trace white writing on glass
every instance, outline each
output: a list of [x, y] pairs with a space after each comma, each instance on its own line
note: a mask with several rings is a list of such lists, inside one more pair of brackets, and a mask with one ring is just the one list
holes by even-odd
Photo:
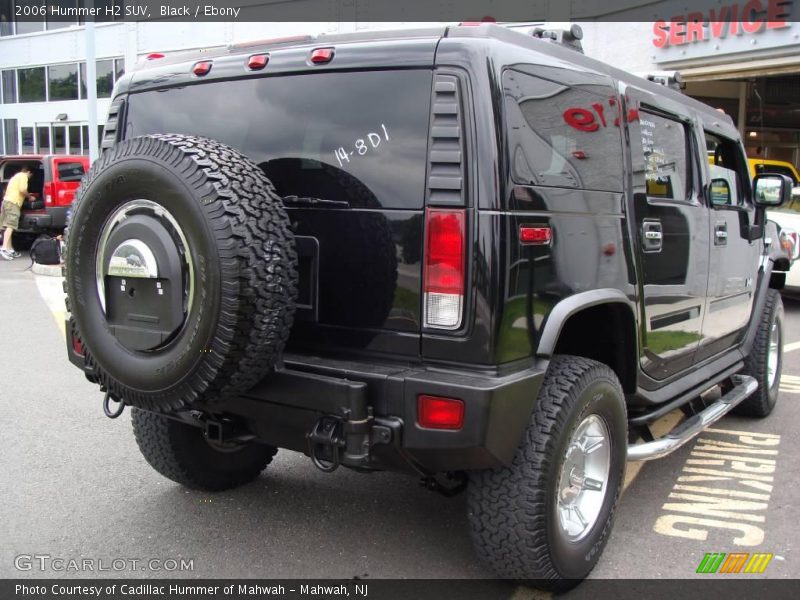
[[368, 133], [364, 138], [357, 139], [349, 149], [342, 146], [333, 151], [340, 167], [343, 167], [345, 163], [350, 163], [351, 159], [357, 156], [363, 156], [373, 151], [378, 149], [382, 142], [390, 142], [390, 137], [385, 124], [381, 124], [380, 128], [383, 134], [372, 132]]

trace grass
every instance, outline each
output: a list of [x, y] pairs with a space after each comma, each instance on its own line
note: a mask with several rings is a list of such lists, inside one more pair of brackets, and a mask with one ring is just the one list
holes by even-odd
[[655, 354], [659, 355], [669, 351], [678, 350], [684, 348], [691, 343], [699, 341], [702, 336], [696, 332], [676, 331], [657, 331], [647, 333], [647, 346], [648, 350]]

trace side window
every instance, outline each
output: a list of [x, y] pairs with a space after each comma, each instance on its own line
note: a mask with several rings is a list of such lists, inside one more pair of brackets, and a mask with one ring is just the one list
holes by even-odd
[[705, 131], [705, 138], [709, 165], [710, 181], [710, 204], [717, 206], [745, 206], [745, 197], [746, 183], [748, 179], [747, 167], [738, 144], [731, 140]]
[[715, 206], [726, 205], [736, 206], [740, 204], [738, 193], [738, 185], [736, 173], [735, 171], [717, 165], [709, 164], [711, 184], [710, 193], [710, 203]]
[[514, 182], [519, 184], [615, 191], [622, 191], [622, 146], [616, 92], [607, 81], [574, 74], [565, 77], [570, 85], [554, 82], [513, 69], [507, 69], [503, 75], [503, 82], [511, 175]]
[[639, 124], [641, 136], [641, 148], [644, 158], [646, 193], [647, 197], [678, 200], [686, 200], [690, 194], [690, 178], [686, 126], [679, 121], [645, 111], [640, 111]]

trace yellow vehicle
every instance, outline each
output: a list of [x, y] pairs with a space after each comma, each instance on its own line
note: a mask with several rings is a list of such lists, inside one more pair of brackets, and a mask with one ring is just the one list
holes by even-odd
[[[792, 178], [795, 186], [800, 186], [800, 174], [793, 164], [789, 163], [790, 162], [758, 158], [748, 158], [748, 163], [751, 179], [758, 174], [767, 173], [777, 173], [786, 175]], [[709, 164], [715, 165], [715, 158], [713, 153], [709, 151], [708, 158]]]
[[[748, 162], [751, 178], [758, 174], [767, 173], [777, 173], [786, 175], [792, 178], [795, 186], [800, 185], [800, 175], [794, 165], [788, 162], [758, 158], [748, 158]], [[713, 162], [713, 157], [710, 157], [710, 162]]]

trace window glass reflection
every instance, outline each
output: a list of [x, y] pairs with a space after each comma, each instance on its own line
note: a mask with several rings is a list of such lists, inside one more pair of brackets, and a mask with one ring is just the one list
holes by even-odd
[[[240, 150], [266, 169], [269, 163], [274, 176], [287, 182], [278, 189], [279, 194], [322, 198], [328, 200], [347, 202], [350, 206], [419, 208], [423, 206], [431, 81], [431, 71], [406, 71], [402, 72], [333, 73], [233, 81], [133, 94], [129, 100], [128, 137], [160, 132], [186, 133], [217, 139]], [[166, 111], [165, 107], [181, 107]]]

